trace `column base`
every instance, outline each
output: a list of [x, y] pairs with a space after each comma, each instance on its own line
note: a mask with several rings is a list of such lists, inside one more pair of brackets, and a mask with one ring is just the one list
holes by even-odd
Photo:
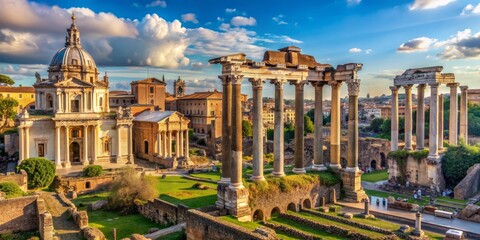
[[327, 169], [327, 167], [323, 164], [313, 164], [312, 169], [312, 170], [319, 171], [326, 171]]
[[230, 184], [230, 186], [227, 190], [225, 195], [226, 199], [225, 204], [229, 214], [237, 218], [238, 221], [243, 222], [247, 222], [252, 221], [251, 210], [248, 203], [248, 198], [249, 194], [248, 189], [244, 188], [245, 187], [240, 188], [232, 189]]
[[346, 167], [345, 172], [354, 173], [360, 172], [360, 169], [357, 167]]
[[295, 168], [291, 171], [297, 174], [305, 174], [306, 172], [305, 168]]
[[220, 181], [217, 183], [222, 184], [226, 184], [228, 186], [230, 184], [231, 180], [231, 178], [227, 178], [221, 177]]
[[284, 177], [285, 175], [286, 174], [282, 171], [283, 172], [272, 172], [272, 176], [277, 177]]
[[56, 169], [61, 169], [64, 167], [60, 164], [57, 164], [55, 165]]
[[64, 168], [70, 168], [71, 167], [71, 163], [70, 162], [66, 162]]
[[226, 194], [228, 187], [229, 183], [222, 182], [222, 180], [220, 180], [219, 184], [218, 182], [217, 193], [217, 200], [215, 203], [216, 207], [220, 209], [225, 209], [226, 205]]
[[[363, 200], [368, 197], [361, 185], [361, 177], [362, 171], [355, 171], [351, 172], [346, 170], [341, 172], [341, 176], [343, 184], [343, 188], [345, 191], [345, 196], [344, 200], [348, 202], [352, 202], [359, 203]], [[352, 170], [356, 168], [351, 168]]]
[[229, 185], [229, 189], [233, 189], [231, 190], [238, 189], [244, 189], [245, 187], [244, 188], [243, 183], [230, 183]]
[[134, 164], [135, 160], [133, 154], [129, 155], [128, 156], [128, 160], [127, 164]]
[[424, 235], [424, 232], [422, 230], [418, 230], [414, 229], [411, 233], [411, 235], [415, 236], [420, 237]]
[[329, 167], [335, 170], [338, 170], [342, 168], [340, 164], [330, 164]]
[[252, 176], [250, 179], [250, 180], [255, 181], [264, 181], [265, 179], [263, 175], [259, 176]]
[[428, 162], [433, 163], [434, 163], [438, 162], [439, 158], [440, 158], [438, 154], [434, 154], [432, 155], [428, 155], [427, 160]]
[[89, 161], [88, 160], [84, 160], [84, 161], [80, 163], [85, 166], [88, 165], [89, 165]]
[[416, 146], [415, 151], [420, 151], [425, 149], [425, 147], [417, 147]]

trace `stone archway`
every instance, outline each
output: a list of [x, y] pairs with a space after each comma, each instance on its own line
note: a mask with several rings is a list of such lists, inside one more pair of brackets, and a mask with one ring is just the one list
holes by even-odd
[[387, 167], [387, 163], [385, 153], [381, 152], [380, 154], [381, 162], [380, 167], [385, 168]]
[[289, 203], [287, 207], [287, 209], [288, 211], [292, 211], [297, 212], [297, 209], [295, 203], [291, 202], [293, 203]]
[[302, 202], [304, 203], [302, 204], [304, 209], [311, 209], [311, 203], [310, 199], [306, 199]]
[[70, 145], [69, 150], [70, 148], [70, 158], [72, 162], [80, 162], [80, 144], [77, 142], [72, 142]]
[[262, 210], [261, 209], [257, 209], [253, 214], [252, 219], [254, 221], [263, 221], [264, 219], [264, 214]]
[[271, 218], [278, 217], [280, 215], [281, 211], [279, 207], [274, 207], [271, 212], [270, 217]]
[[377, 161], [376, 160], [372, 160], [370, 163], [370, 166], [372, 170], [373, 171], [377, 169]]

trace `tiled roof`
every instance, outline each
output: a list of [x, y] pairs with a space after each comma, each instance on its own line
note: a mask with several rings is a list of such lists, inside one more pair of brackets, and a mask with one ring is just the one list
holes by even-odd
[[0, 86], [0, 92], [4, 92], [21, 93], [34, 93], [35, 91], [34, 87], [20, 87], [4, 86]]
[[197, 92], [192, 94], [186, 95], [178, 99], [184, 100], [203, 99], [222, 99], [222, 92], [220, 92], [216, 90], [212, 91], [214, 92], [207, 91], [209, 92]]
[[124, 95], [131, 94], [127, 91], [119, 90], [114, 90], [109, 92], [111, 96], [112, 95]]
[[134, 81], [130, 84], [148, 83], [151, 83], [162, 84], [166, 85], [166, 83], [156, 78], [148, 78], [141, 80]]

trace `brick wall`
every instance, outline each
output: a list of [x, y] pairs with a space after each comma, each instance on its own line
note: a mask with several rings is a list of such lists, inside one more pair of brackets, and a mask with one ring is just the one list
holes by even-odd
[[138, 212], [150, 220], [160, 224], [176, 224], [185, 222], [187, 214], [188, 208], [187, 206], [181, 204], [177, 205], [169, 203], [165, 201], [158, 199], [154, 199], [153, 201], [149, 201], [146, 203], [137, 205]]
[[56, 175], [54, 182], [54, 186], [56, 191], [65, 194], [70, 190], [73, 190], [77, 192], [77, 194], [82, 194], [95, 191], [101, 190], [108, 187], [109, 184], [112, 183], [116, 175], [109, 174], [109, 175], [94, 177], [86, 178], [88, 177], [72, 177], [64, 178]]
[[28, 178], [27, 174], [24, 170], [20, 170], [20, 173], [16, 174], [14, 174], [0, 175], [0, 183], [5, 182], [12, 182], [18, 184], [18, 185], [22, 190], [26, 192], [27, 191], [28, 183]]
[[4, 233], [24, 231], [30, 231], [38, 229], [38, 219], [37, 200], [38, 196], [28, 196], [24, 197], [2, 200], [0, 200], [0, 233]]

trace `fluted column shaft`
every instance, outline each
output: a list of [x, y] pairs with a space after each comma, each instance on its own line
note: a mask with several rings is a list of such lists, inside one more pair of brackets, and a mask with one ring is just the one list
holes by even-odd
[[232, 88], [231, 79], [227, 76], [221, 76], [220, 78], [222, 81], [223, 88], [222, 97], [222, 174], [220, 182], [226, 183], [230, 183], [231, 171], [231, 163], [232, 155], [231, 140], [232, 106]]
[[25, 138], [24, 133], [24, 127], [19, 126], [18, 128], [19, 132], [19, 164], [25, 159], [24, 156], [24, 150], [25, 146], [24, 143]]
[[99, 132], [99, 126], [100, 125], [96, 124], [93, 129], [93, 133], [92, 156], [92, 164], [95, 164], [97, 161], [97, 152], [98, 146], [100, 142], [99, 140], [98, 142], [99, 136], [98, 138]]
[[189, 134], [188, 130], [185, 130], [184, 132], [185, 138], [184, 136], [185, 146], [185, 154], [184, 154], [186, 159], [189, 159]]
[[392, 112], [391, 119], [391, 150], [394, 151], [398, 150], [399, 131], [398, 116], [398, 89], [400, 89], [396, 86], [391, 86], [390, 88], [392, 92], [392, 104], [391, 114]]
[[172, 131], [168, 131], [168, 157], [172, 157]]
[[29, 149], [30, 145], [29, 128], [27, 125], [24, 129], [25, 133], [25, 151], [24, 158], [26, 159], [30, 158], [30, 156], [29, 152], [30, 148]]
[[285, 176], [284, 169], [284, 91], [283, 86], [285, 82], [280, 79], [276, 79], [271, 82], [275, 84], [275, 91], [274, 124], [274, 170], [272, 174], [274, 176], [280, 177]]
[[231, 176], [231, 182], [229, 186], [232, 189], [244, 188], [242, 181], [242, 160], [243, 156], [242, 141], [242, 124], [241, 87], [241, 83], [244, 76], [239, 75], [235, 76], [232, 76], [232, 153]]
[[458, 89], [459, 83], [451, 83], [446, 85], [450, 87], [450, 103], [449, 124], [449, 144], [452, 145], [457, 145], [458, 143], [458, 96]]
[[425, 104], [424, 100], [425, 92], [425, 84], [421, 84], [417, 86], [418, 93], [417, 91], [417, 105], [416, 126], [416, 150], [423, 150], [425, 145], [424, 143], [425, 135]]
[[263, 173], [263, 117], [262, 119], [263, 111], [262, 88], [263, 80], [261, 79], [252, 79], [254, 78], [248, 80], [252, 83], [253, 103], [253, 164], [253, 171], [252, 180], [265, 180]]
[[463, 141], [467, 144], [468, 144], [468, 96], [467, 89], [468, 91], [468, 86], [461, 86], [460, 89], [461, 89], [460, 116], [460, 129], [459, 138], [464, 140]]
[[340, 88], [342, 83], [334, 81], [330, 83], [332, 88], [331, 107], [331, 120], [330, 151], [330, 167], [336, 169], [341, 169], [340, 160], [340, 155], [341, 147], [340, 143], [341, 139], [341, 115], [340, 106]]
[[433, 84], [429, 84], [431, 88], [430, 107], [430, 113], [429, 136], [429, 158], [433, 160], [439, 159], [438, 158], [438, 132], [437, 134], [438, 128], [438, 88], [439, 84], [437, 83], [431, 83]]
[[412, 99], [412, 85], [406, 85], [405, 87], [404, 85], [405, 91], [406, 104], [405, 113], [405, 135], [404, 133], [405, 139], [405, 150], [412, 150]]
[[347, 162], [347, 166], [346, 170], [350, 172], [355, 172], [359, 170], [358, 167], [358, 96], [360, 85], [360, 79], [353, 79], [347, 82], [349, 98], [348, 123], [348, 143]]
[[438, 100], [438, 112], [439, 110], [438, 119], [438, 148], [439, 150], [443, 150], [443, 145], [444, 127], [444, 95], [442, 94], [440, 94]]
[[295, 84], [295, 125], [294, 148], [294, 167], [293, 172], [299, 174], [305, 173], [304, 160], [304, 85], [307, 83], [304, 81], [297, 81], [292, 84]]
[[323, 153], [323, 90], [324, 82], [311, 83], [315, 86], [315, 101], [314, 124], [314, 158], [313, 169], [318, 170], [327, 170], [324, 164]]

